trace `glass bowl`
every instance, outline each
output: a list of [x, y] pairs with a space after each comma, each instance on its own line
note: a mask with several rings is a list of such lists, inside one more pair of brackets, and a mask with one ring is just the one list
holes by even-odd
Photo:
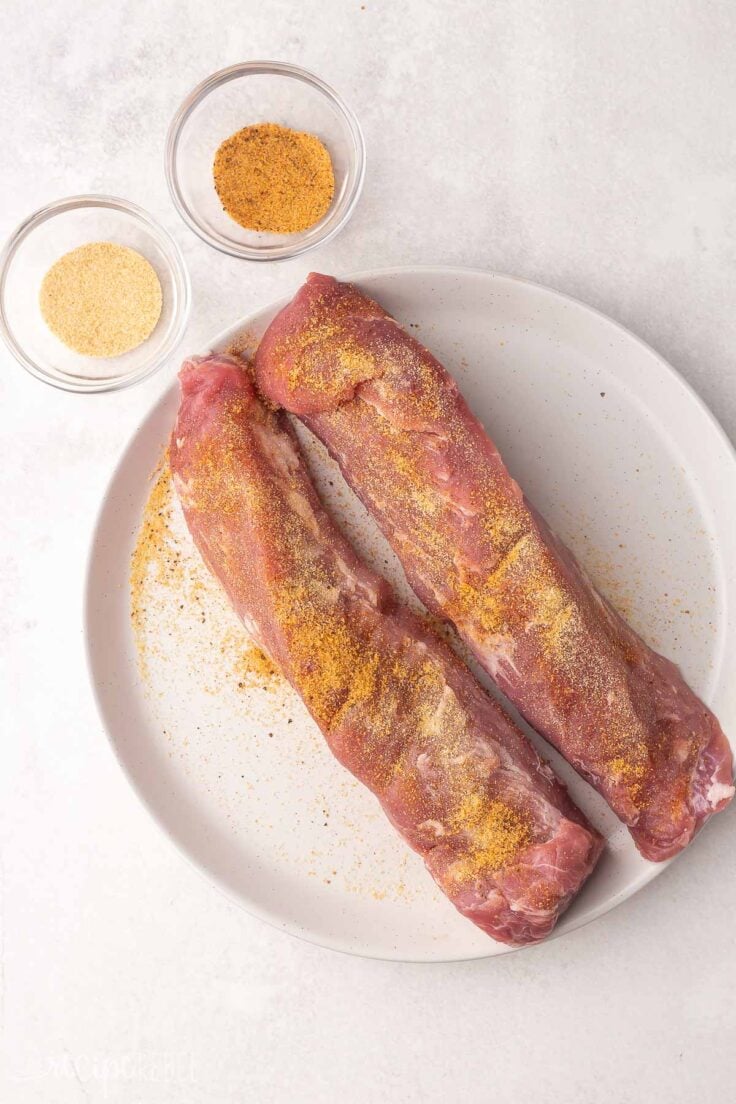
[[[190, 306], [190, 284], [182, 254], [171, 236], [142, 209], [123, 199], [99, 195], [83, 195], [60, 200], [37, 211], [16, 229], [0, 256], [0, 334], [19, 363], [36, 377], [58, 388], [78, 392], [96, 392], [122, 389], [153, 374], [168, 361], [185, 332]], [[80, 245], [97, 241], [111, 241], [137, 250], [153, 265], [161, 284], [163, 298], [161, 316], [151, 335], [138, 347], [115, 358], [84, 357], [62, 343], [45, 324], [39, 305], [39, 290], [45, 273], [61, 256]]]
[[[166, 176], [174, 204], [188, 226], [212, 247], [232, 256], [259, 261], [292, 258], [332, 239], [346, 223], [358, 202], [365, 174], [365, 148], [361, 129], [354, 115], [329, 86], [312, 74], [293, 65], [269, 61], [256, 61], [239, 64], [215, 73], [196, 88], [182, 104], [171, 123], [166, 144]], [[220, 143], [245, 126], [270, 121], [317, 135], [330, 152], [335, 176], [335, 193], [329, 210], [317, 224], [301, 233], [281, 234], [249, 231], [225, 214], [213, 183], [213, 162]]]

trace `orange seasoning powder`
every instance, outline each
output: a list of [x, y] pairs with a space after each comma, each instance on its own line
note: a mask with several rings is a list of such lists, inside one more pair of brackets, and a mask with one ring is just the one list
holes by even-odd
[[221, 144], [215, 155], [213, 170], [215, 188], [225, 211], [233, 220], [249, 230], [288, 234], [308, 230], [325, 215], [331, 204], [335, 188], [333, 166], [327, 149], [315, 135], [294, 130], [275, 123], [262, 123], [242, 128]]

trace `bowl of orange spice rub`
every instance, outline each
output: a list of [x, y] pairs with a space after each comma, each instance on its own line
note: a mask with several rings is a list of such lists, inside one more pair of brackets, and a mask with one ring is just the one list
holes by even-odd
[[196, 87], [181, 105], [170, 125], [166, 147], [166, 175], [172, 199], [184, 222], [208, 244], [229, 255], [252, 260], [278, 260], [297, 256], [331, 239], [345, 226], [359, 199], [365, 172], [365, 145], [358, 121], [334, 90], [310, 72], [288, 63], [256, 61], [239, 64], [216, 73]]

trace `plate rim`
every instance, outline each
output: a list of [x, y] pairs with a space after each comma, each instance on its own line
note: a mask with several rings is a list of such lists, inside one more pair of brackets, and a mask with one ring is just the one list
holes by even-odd
[[[615, 896], [561, 930], [558, 925], [541, 943], [512, 947], [489, 940], [489, 950], [452, 955], [443, 950], [440, 956], [375, 953], [367, 949], [357, 949], [312, 937], [297, 925], [244, 900], [225, 886], [211, 870], [187, 851], [177, 839], [146, 794], [122, 757], [106, 719], [101, 695], [96, 681], [90, 629], [93, 597], [92, 586], [95, 552], [102, 533], [102, 522], [108, 499], [143, 426], [157, 415], [171, 398], [178, 382], [175, 377], [159, 392], [141, 420], [116, 454], [93, 519], [84, 567], [81, 617], [86, 671], [99, 721], [105, 733], [107, 745], [139, 802], [174, 849], [189, 865], [227, 900], [248, 914], [278, 931], [332, 952], [378, 961], [436, 965], [501, 958], [518, 951], [542, 946], [589, 925], [632, 897], [662, 873], [679, 855], [662, 863], [650, 863], [633, 882]], [[678, 385], [685, 399], [693, 402], [714, 432], [736, 472], [736, 447], [707, 403], [677, 369], [647, 342], [611, 316], [576, 297], [530, 279], [479, 267], [455, 265], [411, 264], [358, 270], [338, 275], [337, 279], [354, 283], [399, 275], [428, 274], [464, 276], [523, 285], [554, 299], [568, 302], [595, 316], [627, 339], [633, 340], [643, 351], [656, 360], [661, 371]], [[234, 331], [247, 329], [256, 317], [270, 311], [273, 316], [294, 297], [289, 294], [258, 308], [218, 332], [207, 344], [207, 350], [216, 350], [231, 340]]]

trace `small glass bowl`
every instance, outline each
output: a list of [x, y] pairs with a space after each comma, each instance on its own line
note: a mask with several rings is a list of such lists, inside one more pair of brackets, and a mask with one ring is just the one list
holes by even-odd
[[[171, 236], [142, 209], [126, 200], [102, 195], [83, 195], [60, 200], [37, 211], [16, 229], [0, 256], [0, 334], [19, 363], [40, 380], [62, 389], [77, 392], [98, 392], [125, 388], [151, 375], [167, 362], [184, 334], [190, 307], [190, 282], [181, 252]], [[48, 328], [40, 311], [39, 294], [44, 274], [61, 256], [80, 245], [98, 241], [110, 241], [135, 249], [151, 263], [161, 283], [163, 300], [161, 315], [153, 333], [138, 347], [115, 358], [86, 357], [65, 346]]]
[[[188, 226], [212, 247], [232, 256], [258, 261], [287, 259], [302, 254], [333, 238], [349, 219], [358, 201], [365, 174], [365, 148], [362, 132], [355, 116], [328, 85], [307, 71], [290, 64], [267, 61], [242, 63], [215, 73], [196, 88], [181, 105], [170, 126], [166, 146], [166, 176], [174, 204]], [[329, 210], [317, 224], [301, 233], [279, 234], [251, 231], [242, 227], [225, 213], [213, 184], [213, 163], [220, 143], [245, 126], [270, 121], [315, 135], [325, 144], [331, 156], [335, 177], [335, 194]]]

